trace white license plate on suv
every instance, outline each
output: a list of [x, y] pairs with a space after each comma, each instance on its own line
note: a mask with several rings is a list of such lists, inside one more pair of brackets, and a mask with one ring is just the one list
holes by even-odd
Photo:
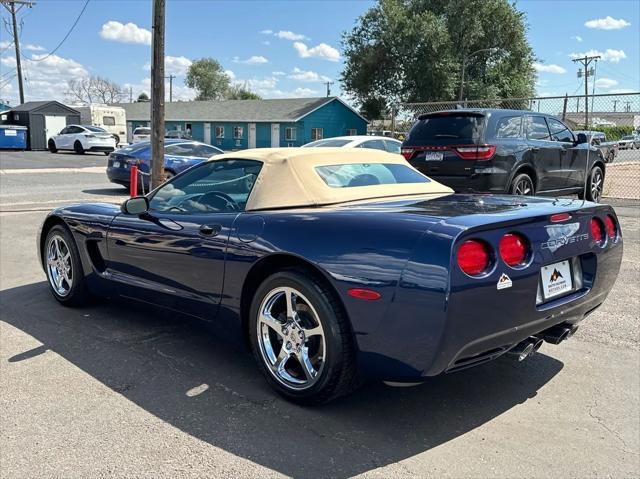
[[444, 154], [441, 152], [426, 152], [424, 156], [424, 160], [427, 161], [442, 161], [443, 159]]
[[569, 261], [563, 261], [545, 266], [544, 265], [540, 271], [544, 298], [545, 300], [564, 294], [573, 290], [573, 281], [571, 269]]

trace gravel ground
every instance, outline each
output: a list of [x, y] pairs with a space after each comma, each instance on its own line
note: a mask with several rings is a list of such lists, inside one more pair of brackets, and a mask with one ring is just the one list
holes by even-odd
[[199, 478], [204, 477], [478, 477], [638, 477], [640, 473], [640, 361], [639, 334], [640, 314], [640, 222], [638, 206], [616, 206], [626, 242], [622, 270], [613, 291], [602, 307], [587, 319], [573, 339], [559, 346], [544, 345], [537, 355], [521, 364], [504, 359], [462, 372], [435, 378], [417, 388], [395, 389], [370, 383], [353, 395], [322, 408], [300, 409], [274, 396], [243, 349], [186, 318], [106, 299], [83, 309], [64, 309], [51, 298], [35, 254], [34, 240], [38, 226], [53, 202], [100, 199], [120, 202], [125, 196], [124, 189], [111, 186], [103, 175], [82, 170], [70, 182], [68, 172], [31, 173], [32, 181], [23, 181], [24, 174], [0, 175], [0, 474], [1, 478], [46, 477], [82, 478], [91, 477]]

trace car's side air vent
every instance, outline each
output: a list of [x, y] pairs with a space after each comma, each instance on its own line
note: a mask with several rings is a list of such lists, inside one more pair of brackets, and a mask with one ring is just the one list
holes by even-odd
[[97, 271], [102, 272], [106, 271], [106, 265], [98, 247], [98, 241], [94, 240], [87, 240], [86, 243], [87, 250], [91, 261], [93, 266]]

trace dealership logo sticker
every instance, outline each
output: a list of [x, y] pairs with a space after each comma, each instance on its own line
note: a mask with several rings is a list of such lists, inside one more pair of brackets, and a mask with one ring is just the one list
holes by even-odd
[[552, 225], [544, 226], [549, 236], [549, 241], [541, 243], [541, 249], [548, 249], [552, 252], [554, 252], [564, 245], [574, 243], [588, 239], [588, 234], [582, 234], [578, 235], [574, 234], [580, 229], [580, 223], [572, 223], [564, 225]]
[[512, 287], [512, 281], [508, 276], [507, 274], [503, 273], [499, 279], [497, 283], [497, 289], [500, 290]]

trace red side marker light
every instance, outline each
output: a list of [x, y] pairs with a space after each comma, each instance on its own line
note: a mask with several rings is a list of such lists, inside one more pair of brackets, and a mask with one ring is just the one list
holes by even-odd
[[352, 297], [357, 299], [369, 301], [373, 301], [377, 300], [381, 298], [381, 294], [376, 291], [368, 289], [356, 288], [352, 288], [348, 290], [348, 295]]
[[551, 214], [550, 221], [555, 223], [558, 222], [562, 222], [571, 219], [571, 215], [568, 213], [560, 213], [552, 215]]

